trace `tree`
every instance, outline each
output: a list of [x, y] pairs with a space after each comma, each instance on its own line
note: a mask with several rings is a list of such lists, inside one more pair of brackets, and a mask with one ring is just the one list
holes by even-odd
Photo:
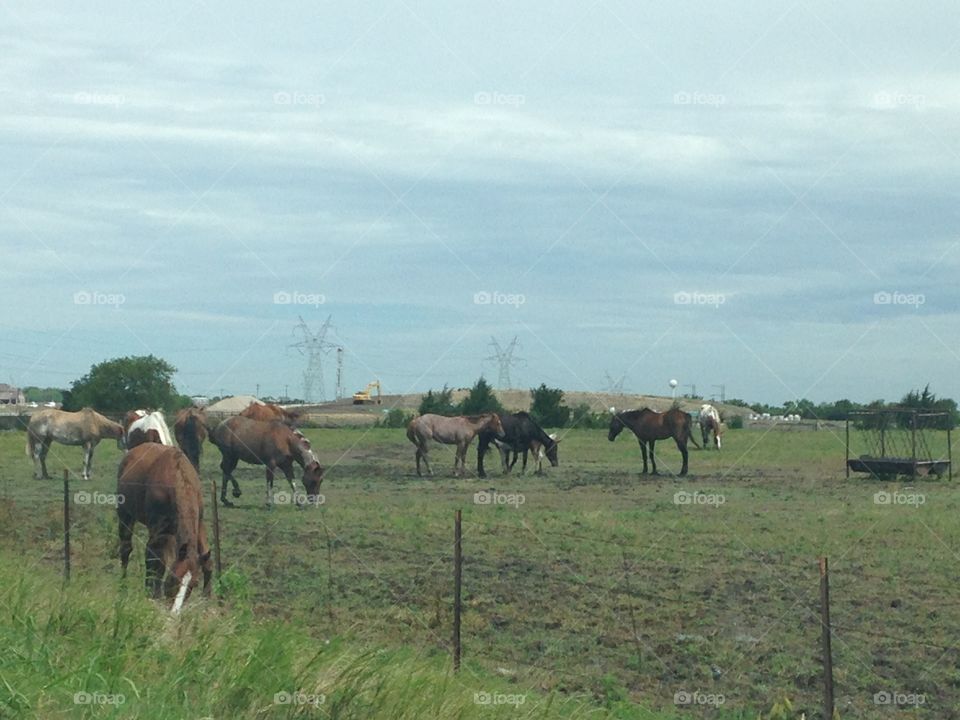
[[475, 415], [490, 412], [503, 412], [503, 407], [488, 382], [481, 376], [470, 390], [468, 394], [461, 402], [459, 406], [460, 413], [464, 415]]
[[443, 389], [436, 392], [429, 390], [426, 395], [422, 396], [418, 411], [419, 414], [436, 414], [448, 416], [457, 414], [457, 408], [452, 402], [452, 390], [445, 385]]
[[556, 388], [548, 388], [544, 383], [538, 388], [530, 390], [532, 400], [530, 410], [530, 414], [537, 423], [544, 427], [554, 428], [563, 427], [568, 423], [570, 416], [570, 409], [563, 404], [563, 390]]
[[72, 383], [70, 390], [64, 397], [64, 409], [75, 410], [88, 406], [104, 412], [121, 412], [138, 408], [172, 411], [180, 405], [181, 399], [172, 382], [176, 368], [163, 360], [150, 355], [125, 357], [105, 361], [93, 366], [87, 374]]

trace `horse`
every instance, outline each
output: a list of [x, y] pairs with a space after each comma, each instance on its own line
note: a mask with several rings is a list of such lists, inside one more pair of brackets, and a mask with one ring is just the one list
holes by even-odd
[[[552, 466], [558, 466], [557, 441], [549, 435], [525, 412], [519, 412], [512, 414], [498, 414], [504, 432], [499, 439], [493, 431], [487, 430], [481, 432], [478, 444], [478, 477], [486, 477], [483, 463], [485, 454], [491, 443], [495, 444], [500, 452], [502, 469], [505, 474], [511, 471], [521, 452], [523, 456], [522, 472], [525, 472], [528, 453], [533, 448], [533, 444], [537, 443], [537, 453], [542, 447]], [[511, 450], [514, 454], [512, 462], [508, 462]]]
[[31, 416], [27, 429], [26, 454], [34, 459], [34, 478], [39, 479], [49, 479], [45, 461], [52, 441], [71, 446], [83, 445], [84, 455], [82, 476], [85, 481], [90, 479], [93, 452], [97, 444], [105, 437], [116, 439], [119, 448], [123, 448], [124, 431], [121, 425], [112, 421], [87, 406], [78, 412], [69, 412], [52, 408], [40, 410]]
[[686, 475], [688, 471], [688, 457], [687, 444], [688, 440], [699, 448], [692, 432], [692, 419], [689, 414], [675, 407], [664, 413], [660, 413], [647, 408], [616, 413], [614, 410], [608, 434], [608, 441], [614, 441], [624, 427], [628, 427], [637, 437], [640, 445], [643, 462], [643, 474], [648, 473], [647, 458], [647, 445], [649, 444], [650, 461], [652, 465], [652, 474], [657, 474], [654, 452], [655, 441], [673, 437], [682, 457], [682, 466], [679, 475]]
[[194, 406], [189, 408], [184, 408], [177, 413], [174, 424], [174, 434], [177, 444], [199, 472], [200, 459], [202, 452], [202, 445], [207, 436], [207, 417], [204, 409]]
[[714, 444], [717, 450], [721, 450], [721, 420], [720, 415], [714, 406], [707, 404], [703, 404], [700, 409], [699, 422], [704, 449], [708, 446], [710, 433], [712, 431], [714, 435]]
[[[240, 416], [234, 416], [223, 421], [210, 432], [208, 440], [220, 449], [222, 455], [221, 468], [223, 475], [220, 497], [221, 503], [226, 506], [233, 505], [226, 499], [226, 487], [228, 479], [233, 485], [232, 495], [236, 498], [240, 497], [241, 489], [232, 474], [240, 459], [247, 463], [266, 466], [267, 506], [273, 508], [272, 490], [275, 470], [279, 468], [284, 474], [291, 487], [297, 507], [302, 507], [305, 500], [320, 505], [319, 489], [324, 477], [324, 472], [306, 437], [279, 421], [263, 422]], [[294, 461], [303, 468], [303, 485], [306, 492], [306, 498], [297, 489], [293, 468]]]
[[151, 442], [169, 446], [173, 444], [163, 413], [159, 411], [149, 411], [140, 409], [126, 413], [124, 418], [125, 442], [127, 450], [147, 442]]
[[301, 418], [300, 413], [295, 411], [291, 411], [274, 404], [263, 404], [253, 403], [239, 413], [240, 416], [255, 420], [267, 422], [275, 420], [280, 421], [291, 427], [295, 427]]
[[467, 449], [475, 436], [484, 431], [489, 431], [499, 437], [503, 437], [503, 427], [500, 417], [497, 413], [486, 413], [481, 415], [448, 417], [434, 414], [426, 414], [412, 419], [407, 428], [407, 437], [417, 447], [415, 452], [417, 475], [421, 476], [420, 462], [422, 458], [429, 475], [433, 475], [428, 459], [428, 443], [431, 439], [444, 444], [456, 444], [454, 474], [461, 476], [465, 473], [465, 461]]
[[[546, 458], [550, 459], [552, 466], [557, 466], [556, 457], [556, 453], [554, 453], [554, 458], [549, 457], [550, 447], [545, 445], [535, 439], [530, 445], [530, 451], [534, 453], [537, 468], [535, 474], [543, 474], [543, 460]], [[554, 441], [554, 448], [558, 442], [556, 433], [551, 433], [547, 436]], [[524, 453], [524, 466], [525, 468], [526, 453]]]
[[209, 595], [211, 574], [210, 552], [203, 520], [203, 500], [200, 480], [196, 470], [179, 448], [154, 443], [146, 443], [132, 449], [123, 459], [118, 470], [117, 507], [120, 561], [124, 578], [133, 546], [132, 537], [137, 521], [148, 527], [149, 536], [145, 550], [146, 590], [154, 598], [172, 598], [182, 585], [186, 585], [186, 596], [198, 585], [201, 572], [203, 574], [203, 595]]

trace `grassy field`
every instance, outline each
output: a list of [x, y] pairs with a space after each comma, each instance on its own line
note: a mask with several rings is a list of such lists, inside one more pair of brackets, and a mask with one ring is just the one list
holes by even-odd
[[[450, 717], [585, 715], [588, 711], [620, 717], [752, 718], [788, 697], [798, 716], [819, 717], [820, 684], [817, 556], [830, 556], [837, 705], [842, 718], [881, 718], [909, 708], [915, 717], [960, 718], [960, 656], [954, 646], [960, 627], [960, 608], [952, 600], [958, 573], [960, 495], [947, 480], [919, 480], [912, 485], [843, 476], [844, 440], [832, 432], [728, 431], [723, 452], [692, 451], [689, 477], [676, 478], [680, 454], [661, 442], [660, 477], [640, 476], [637, 443], [626, 434], [611, 444], [602, 430], [570, 432], [561, 442], [561, 465], [542, 476], [502, 476], [491, 454], [488, 479], [450, 477], [452, 454], [439, 446], [433, 453], [436, 479], [415, 478], [412, 451], [401, 430], [308, 430], [328, 470], [323, 507], [300, 512], [288, 506], [265, 509], [263, 471], [245, 466], [236, 472], [245, 493], [235, 508], [222, 509], [225, 608], [198, 606], [197, 618], [226, 614], [225, 638], [239, 613], [304, 642], [295, 657], [311, 648], [385, 648], [395, 668], [417, 668], [458, 700], [449, 707]], [[59, 593], [53, 577], [61, 562], [61, 485], [55, 481], [32, 481], [22, 433], [0, 433], [0, 525], [4, 592], [15, 592], [17, 565], [44, 579], [42, 592]], [[74, 505], [74, 578], [117, 597], [116, 519], [108, 505]], [[462, 507], [464, 520], [464, 668], [455, 682], [445, 673], [450, 645], [453, 516]], [[335, 653], [312, 666], [290, 670], [285, 683], [332, 693], [350, 687], [325, 668]], [[93, 481], [73, 480], [73, 490], [111, 492], [120, 452], [110, 442], [98, 447]], [[493, 706], [474, 703], [472, 693], [525, 694], [530, 704]], [[55, 446], [49, 467], [79, 469], [80, 450]], [[209, 668], [214, 650], [189, 667], [229, 684], [228, 668]], [[205, 480], [218, 478], [219, 453], [208, 445], [202, 462]], [[285, 710], [337, 717], [330, 705]], [[222, 650], [228, 665], [242, 655], [243, 634], [236, 648]], [[214, 619], [197, 619], [202, 631], [216, 635]], [[83, 690], [95, 691], [97, 673], [86, 673]], [[198, 709], [190, 715], [220, 717], [217, 711]], [[130, 598], [141, 615], [151, 603]], [[0, 687], [16, 676], [5, 667]], [[133, 557], [143, 558], [142, 532]], [[157, 628], [144, 619], [147, 636]]]

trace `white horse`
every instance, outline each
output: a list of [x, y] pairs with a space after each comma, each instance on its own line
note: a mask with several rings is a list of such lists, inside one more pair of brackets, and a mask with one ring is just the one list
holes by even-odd
[[158, 411], [149, 412], [141, 409], [128, 414], [128, 418], [135, 416], [133, 420], [127, 424], [125, 436], [127, 450], [145, 442], [158, 442], [163, 445], [172, 446], [173, 442], [166, 421], [162, 412]]
[[720, 415], [716, 408], [709, 404], [703, 404], [700, 409], [699, 420], [704, 449], [708, 447], [709, 437], [711, 430], [714, 434], [714, 444], [718, 451], [721, 447], [721, 422]]

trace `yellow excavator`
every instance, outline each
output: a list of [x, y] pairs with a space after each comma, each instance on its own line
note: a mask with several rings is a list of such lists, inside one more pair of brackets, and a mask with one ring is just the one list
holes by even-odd
[[[366, 388], [353, 394], [353, 405], [359, 405], [371, 403], [381, 404], [381, 386], [379, 380], [375, 380], [367, 385]], [[372, 398], [372, 391], [376, 389], [376, 398]]]

